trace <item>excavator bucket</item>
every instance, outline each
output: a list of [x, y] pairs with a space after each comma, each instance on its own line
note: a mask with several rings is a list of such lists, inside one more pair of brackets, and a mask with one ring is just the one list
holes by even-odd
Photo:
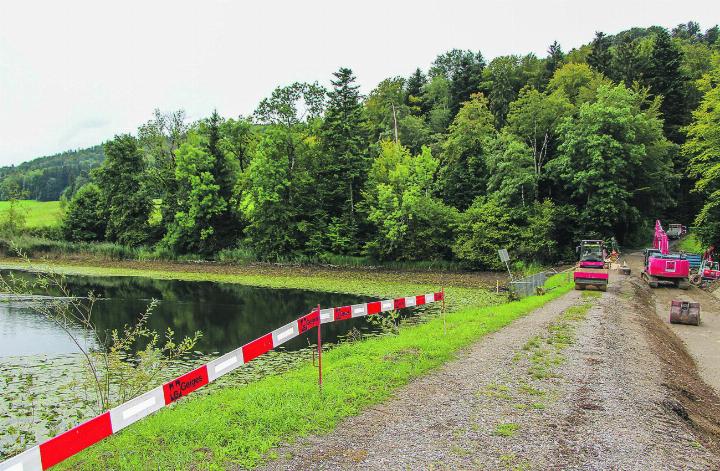
[[672, 300], [670, 314], [670, 323], [692, 325], [698, 326], [700, 322], [700, 304], [696, 302], [692, 302], [676, 300]]

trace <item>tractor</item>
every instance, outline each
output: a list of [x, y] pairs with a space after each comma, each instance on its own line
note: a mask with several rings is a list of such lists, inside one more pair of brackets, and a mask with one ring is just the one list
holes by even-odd
[[579, 261], [573, 275], [576, 290], [584, 290], [587, 286], [592, 286], [602, 291], [606, 291], [609, 279], [609, 272], [606, 266], [607, 251], [603, 240], [582, 240], [580, 245], [576, 249], [579, 259]]
[[697, 272], [690, 277], [690, 283], [697, 286], [701, 286], [705, 282], [713, 282], [720, 279], [720, 263], [709, 260], [703, 260]]
[[702, 286], [703, 284], [710, 283], [720, 280], [720, 263], [714, 260], [714, 246], [710, 246], [705, 252], [697, 272], [690, 277], [690, 282], [697, 286]]

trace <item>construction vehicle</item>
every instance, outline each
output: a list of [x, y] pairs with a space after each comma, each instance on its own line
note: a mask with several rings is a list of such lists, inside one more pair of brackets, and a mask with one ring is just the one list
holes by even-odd
[[689, 263], [684, 254], [670, 253], [668, 238], [659, 220], [656, 223], [653, 248], [644, 249], [644, 265], [641, 276], [648, 284], [652, 288], [656, 288], [662, 284], [671, 284], [681, 289], [689, 289]]
[[603, 240], [582, 240], [580, 245], [576, 249], [579, 257], [579, 261], [573, 275], [576, 290], [584, 290], [587, 286], [592, 286], [602, 291], [606, 291], [609, 279], [609, 271], [606, 266], [607, 251]]
[[704, 253], [701, 261], [696, 273], [693, 273], [690, 277], [690, 281], [693, 285], [700, 286], [707, 283], [711, 283], [720, 280], [720, 263], [714, 260], [714, 246], [710, 246]]
[[690, 277], [690, 281], [693, 285], [700, 286], [704, 283], [711, 283], [720, 280], [720, 263], [710, 260], [703, 260], [700, 265], [696, 273], [692, 274]]
[[678, 239], [687, 233], [687, 228], [681, 224], [670, 224], [666, 233], [669, 239]]

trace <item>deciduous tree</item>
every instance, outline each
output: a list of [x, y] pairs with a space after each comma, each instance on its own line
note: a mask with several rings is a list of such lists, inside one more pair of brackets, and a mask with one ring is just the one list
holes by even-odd
[[438, 193], [445, 203], [461, 210], [467, 208], [477, 196], [486, 193], [488, 175], [486, 164], [486, 158], [495, 135], [495, 129], [493, 125], [494, 118], [488, 107], [488, 100], [481, 94], [476, 94], [467, 102], [463, 106], [450, 126], [447, 138], [443, 145], [442, 159], [438, 177]]

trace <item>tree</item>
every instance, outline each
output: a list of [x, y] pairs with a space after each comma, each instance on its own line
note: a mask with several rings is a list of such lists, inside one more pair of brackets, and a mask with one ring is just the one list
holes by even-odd
[[434, 142], [433, 136], [429, 127], [422, 116], [408, 115], [401, 118], [398, 122], [399, 141], [409, 149], [414, 154], [419, 154], [423, 146], [428, 146]]
[[275, 89], [270, 97], [263, 100], [255, 113], [256, 118], [266, 126], [249, 167], [242, 175], [237, 196], [242, 213], [248, 225], [245, 229], [245, 243], [262, 258], [271, 259], [308, 250], [315, 252], [325, 246], [324, 233], [316, 222], [323, 216], [316, 197], [317, 188], [310, 174], [320, 170], [312, 165], [318, 161], [318, 145], [319, 119], [325, 106], [326, 91], [316, 84], [297, 84]]
[[710, 46], [719, 46], [718, 40], [720, 39], [720, 26], [716, 25], [706, 30], [703, 36], [703, 39], [706, 44]]
[[[329, 98], [324, 121], [320, 128], [320, 143], [321, 163], [318, 176], [319, 181], [326, 183], [319, 186], [317, 190], [320, 204], [328, 220], [342, 221], [349, 231], [347, 240], [356, 240], [359, 221], [356, 212], [356, 205], [360, 199], [366, 173], [369, 167], [367, 125], [358, 90], [359, 86], [354, 84], [355, 78], [351, 70], [347, 68], [340, 68], [338, 72], [334, 73], [333, 90], [328, 93]], [[353, 249], [352, 245], [344, 251]]]
[[262, 100], [254, 113], [255, 119], [262, 124], [271, 125], [282, 132], [274, 134], [274, 138], [283, 138], [288, 169], [290, 175], [295, 167], [298, 156], [297, 151], [298, 144], [302, 139], [310, 134], [309, 132], [323, 114], [325, 107], [325, 102], [327, 91], [317, 83], [308, 84], [296, 82], [288, 86], [276, 88], [269, 97]]
[[703, 37], [701, 29], [698, 23], [693, 21], [684, 24], [680, 24], [672, 30], [672, 37], [682, 39], [689, 41], [701, 41]]
[[487, 157], [488, 181], [487, 189], [489, 194], [494, 194], [500, 203], [506, 206], [525, 206], [537, 199], [538, 191], [538, 180], [535, 171], [535, 164], [532, 151], [527, 145], [511, 133], [503, 131], [493, 142], [492, 148]]
[[549, 83], [547, 88], [550, 93], [560, 91], [566, 96], [571, 103], [577, 106], [586, 102], [594, 101], [597, 90], [601, 85], [611, 83], [603, 75], [590, 68], [587, 64], [568, 63], [564, 65], [556, 71]]
[[195, 131], [189, 134], [186, 141], [176, 152], [176, 179], [178, 183], [177, 204], [178, 208], [162, 242], [166, 246], [178, 253], [212, 254], [218, 249], [216, 229], [213, 225], [215, 218], [227, 211], [227, 202], [220, 194], [220, 186], [214, 177], [215, 157], [208, 150], [207, 139]]
[[486, 70], [486, 76], [489, 86], [488, 98], [489, 100], [489, 106], [495, 117], [495, 121], [498, 128], [504, 126], [507, 113], [511, 102], [515, 100], [519, 91], [526, 84], [520, 57], [516, 56], [502, 56], [496, 58], [491, 62]]
[[665, 133], [672, 142], [682, 143], [683, 137], [679, 128], [689, 122], [689, 109], [686, 102], [687, 94], [687, 87], [680, 70], [682, 63], [682, 55], [666, 30], [662, 29], [656, 34], [646, 79], [651, 91], [657, 96], [663, 96], [663, 101], [660, 109], [663, 115]]
[[103, 240], [106, 232], [106, 223], [107, 215], [102, 202], [102, 194], [100, 189], [95, 183], [89, 183], [82, 186], [75, 194], [69, 203], [63, 220], [62, 227], [63, 235], [67, 240], [88, 242]]
[[614, 48], [610, 68], [608, 72], [615, 81], [622, 82], [629, 88], [636, 82], [642, 80], [648, 64], [648, 58], [644, 57], [639, 49], [640, 43], [633, 40], [629, 37], [624, 37], [620, 43]]
[[100, 189], [102, 197], [102, 203], [107, 213], [107, 222], [105, 238], [110, 241], [130, 246], [137, 246], [147, 242], [149, 233], [149, 219], [153, 203], [142, 181], [146, 167], [145, 162], [138, 148], [137, 140], [130, 135], [119, 135], [104, 145], [105, 159], [101, 167], [94, 171], [94, 179]]
[[522, 259], [540, 261], [550, 259], [555, 251], [555, 243], [552, 236], [554, 206], [551, 202], [535, 203], [529, 208], [514, 208], [503, 205], [497, 198], [483, 196], [476, 199], [471, 206], [460, 216], [455, 228], [456, 237], [453, 246], [453, 252], [458, 259], [470, 268], [483, 269], [502, 269], [503, 265], [497, 255], [499, 248], [509, 248]]
[[699, 87], [704, 93], [699, 108], [693, 112], [693, 119], [690, 125], [686, 128], [687, 139], [682, 149], [683, 153], [689, 160], [689, 174], [696, 179], [694, 190], [704, 198], [703, 205], [695, 220], [697, 231], [704, 243], [716, 245], [720, 244], [720, 128], [718, 124], [720, 120], [720, 53], [716, 53], [713, 59], [714, 67], [699, 82]]
[[144, 179], [150, 194], [160, 200], [160, 210], [164, 228], [171, 222], [177, 209], [175, 205], [177, 188], [177, 183], [175, 179], [175, 152], [185, 140], [188, 130], [184, 111], [180, 110], [170, 113], [162, 113], [159, 109], [155, 109], [153, 118], [138, 128], [138, 145], [146, 163], [146, 170], [144, 174]]
[[[293, 144], [294, 167], [289, 165], [290, 155], [287, 150], [287, 136], [284, 130], [277, 127], [273, 127], [264, 133], [258, 145], [256, 154], [248, 169], [243, 175], [241, 183], [240, 207], [248, 224], [245, 231], [247, 244], [263, 259], [274, 259], [291, 254], [302, 253], [311, 236], [322, 236], [322, 230], [315, 228], [315, 207], [313, 197], [316, 187], [308, 172], [308, 165], [313, 151], [298, 133], [290, 136], [297, 141]], [[326, 242], [323, 238], [316, 246], [327, 246]]]
[[423, 100], [423, 89], [427, 82], [427, 78], [420, 68], [417, 68], [415, 72], [407, 79], [405, 89], [405, 104], [413, 115], [418, 116], [425, 114], [428, 111]]
[[445, 203], [461, 210], [467, 208], [477, 196], [486, 192], [488, 174], [485, 160], [495, 134], [495, 130], [493, 124], [494, 118], [488, 107], [488, 100], [481, 94], [475, 94], [472, 99], [464, 104], [451, 125], [446, 139], [442, 147], [442, 158], [438, 178], [438, 192]]
[[[549, 94], [540, 92], [531, 88], [523, 88], [517, 100], [511, 103], [506, 126], [507, 131], [522, 140], [531, 152], [534, 183], [532, 193], [534, 197], [549, 196], [542, 186], [543, 184], [545, 164], [555, 155], [557, 134], [557, 129], [562, 120], [573, 113], [574, 108], [563, 92], [559, 91]], [[511, 146], [510, 150], [518, 148], [516, 146]]]
[[439, 164], [428, 148], [423, 148], [420, 155], [413, 157], [406, 148], [394, 142], [383, 141], [380, 154], [375, 160], [369, 175], [368, 190], [365, 194], [369, 221], [374, 225], [374, 234], [366, 245], [366, 251], [372, 256], [381, 260], [431, 260], [447, 258], [450, 254], [447, 241], [452, 239], [452, 228], [457, 212], [431, 196], [432, 177]]
[[9, 203], [8, 207], [2, 214], [0, 221], [0, 233], [7, 237], [14, 237], [19, 235], [25, 229], [27, 216], [25, 208], [23, 208], [19, 202], [27, 197], [27, 192], [21, 189], [16, 180], [5, 181], [5, 185], [4, 191]]
[[454, 49], [436, 57], [430, 70], [430, 76], [443, 76], [449, 81], [448, 98], [448, 103], [451, 118], [455, 116], [464, 102], [470, 99], [471, 95], [479, 92], [483, 77], [483, 70], [485, 66], [485, 60], [480, 52], [474, 53], [468, 50]]
[[576, 116], [565, 119], [558, 129], [560, 138], [559, 155], [546, 166], [558, 177], [567, 192], [568, 198], [580, 211], [576, 225], [585, 237], [609, 237], [615, 234], [622, 242], [643, 219], [654, 216], [673, 203], [670, 190], [674, 183], [670, 153], [671, 146], [662, 134], [662, 121], [659, 116], [659, 100], [649, 101], [647, 94], [630, 90], [622, 84], [613, 87], [605, 85], [598, 88], [596, 102], [582, 104]]
[[562, 66], [565, 56], [560, 45], [556, 40], [549, 47], [547, 53], [548, 55], [545, 62], [545, 71], [543, 81], [543, 88], [549, 80], [554, 74], [556, 70]]
[[591, 44], [591, 51], [587, 58], [587, 63], [594, 69], [602, 74], [608, 76], [610, 69], [612, 56], [610, 50], [610, 38], [602, 32], [597, 32]]
[[234, 209], [234, 195], [239, 162], [230, 155], [224, 152], [222, 132], [224, 121], [215, 110], [206, 122], [201, 123], [200, 129], [207, 137], [207, 152], [212, 157], [213, 165], [211, 170], [214, 182], [218, 185], [218, 195], [225, 205], [224, 210], [213, 215], [210, 222], [214, 230], [213, 244], [212, 251], [218, 251], [231, 246], [238, 238], [242, 230], [241, 226]]
[[244, 171], [249, 165], [255, 145], [257, 144], [258, 137], [254, 126], [250, 119], [241, 116], [237, 119], [230, 119], [223, 121], [220, 125], [220, 137], [219, 147], [225, 155], [237, 162], [240, 172]]
[[405, 102], [404, 79], [400, 77], [395, 77], [383, 80], [373, 91], [372, 89], [365, 102], [365, 108], [371, 132], [371, 140], [375, 142], [388, 139], [397, 139], [397, 122], [409, 113], [409, 109]]
[[423, 92], [423, 101], [429, 109], [427, 117], [427, 122], [431, 133], [438, 135], [444, 134], [453, 118], [453, 115], [450, 108], [449, 97], [449, 88], [450, 84], [447, 78], [441, 74], [433, 77], [425, 86]]

